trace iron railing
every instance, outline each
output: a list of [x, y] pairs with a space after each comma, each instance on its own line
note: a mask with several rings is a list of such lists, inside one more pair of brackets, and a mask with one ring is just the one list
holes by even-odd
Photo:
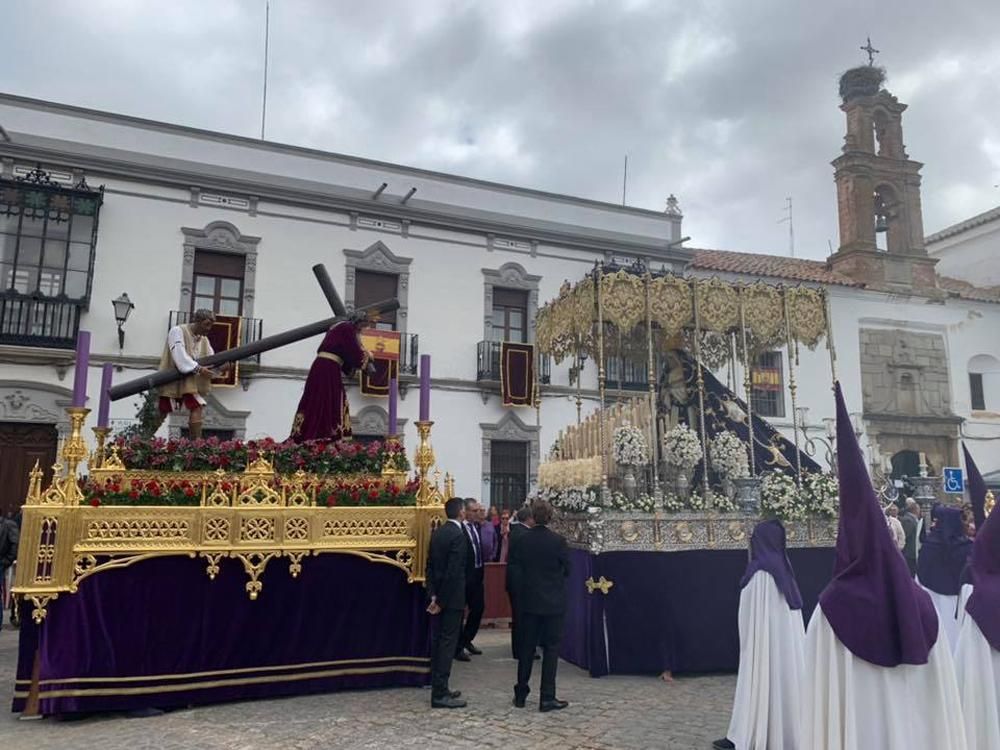
[[[479, 341], [477, 348], [477, 381], [500, 381], [500, 361], [501, 341]], [[537, 377], [540, 384], [549, 384], [551, 376], [551, 360], [549, 355], [542, 355], [537, 362], [538, 373]]]
[[70, 349], [74, 348], [80, 322], [81, 303], [68, 301], [34, 298], [10, 291], [0, 293], [0, 344]]
[[400, 374], [416, 375], [418, 373], [419, 353], [419, 334], [405, 334], [401, 334], [400, 349], [399, 370]]

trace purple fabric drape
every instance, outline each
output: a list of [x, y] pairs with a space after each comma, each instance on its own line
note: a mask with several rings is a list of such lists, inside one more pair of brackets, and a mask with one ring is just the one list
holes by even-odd
[[256, 602], [249, 599], [245, 589], [247, 577], [239, 560], [223, 559], [215, 581], [208, 580], [205, 560], [182, 557], [155, 558], [124, 568], [102, 572], [84, 580], [76, 594], [64, 594], [49, 605], [49, 614], [40, 628], [30, 625], [30, 607], [22, 630], [14, 711], [23, 710], [33, 660], [36, 649], [40, 657], [41, 709], [44, 714], [176, 706], [347, 689], [427, 684], [429, 676], [429, 641], [424, 588], [406, 582], [406, 573], [394, 567], [346, 554], [324, 554], [304, 559], [298, 579], [290, 576], [287, 559], [271, 559], [260, 579], [264, 586]]
[[[560, 656], [598, 677], [608, 674], [658, 674], [668, 668], [677, 673], [699, 673], [736, 670], [739, 662], [738, 614], [741, 576], [746, 566], [747, 554], [741, 550], [703, 550], [676, 552], [615, 552], [593, 555], [583, 550], [570, 550], [569, 605]], [[829, 582], [833, 559], [832, 548], [789, 548], [788, 555], [795, 568], [803, 600], [802, 615], [807, 618], [815, 606], [819, 592]], [[614, 583], [606, 596], [598, 591], [588, 595], [585, 584], [588, 577], [598, 580], [602, 576]]]
[[986, 519], [985, 508], [985, 501], [987, 490], [983, 477], [966, 446], [963, 443], [963, 450], [968, 478], [968, 490], [974, 517], [976, 529], [980, 529]]
[[925, 664], [938, 635], [938, 620], [930, 597], [914, 581], [892, 538], [870, 480], [862, 453], [853, 429], [838, 382], [836, 388], [838, 474], [840, 490], [840, 517], [833, 579], [820, 596], [820, 606], [840, 642], [858, 657], [878, 666], [892, 667], [902, 664]]
[[972, 542], [966, 535], [961, 512], [958, 508], [941, 506], [938, 512], [938, 522], [928, 535], [922, 545], [918, 562], [918, 580], [927, 588], [940, 594], [952, 596], [960, 593], [962, 572], [968, 562], [969, 556], [972, 549]]
[[993, 649], [1000, 651], [1000, 504], [994, 509], [977, 534], [973, 548], [969, 567], [974, 588], [966, 604], [966, 610], [974, 620]]
[[752, 534], [750, 542], [750, 558], [744, 575], [740, 582], [740, 588], [745, 587], [757, 571], [765, 571], [771, 575], [791, 609], [801, 609], [803, 602], [786, 550], [786, 532], [780, 521], [771, 519], [757, 524]]

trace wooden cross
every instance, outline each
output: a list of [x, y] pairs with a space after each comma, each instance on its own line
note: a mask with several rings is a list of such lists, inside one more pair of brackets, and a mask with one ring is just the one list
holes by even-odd
[[865, 46], [860, 47], [861, 50], [867, 53], [869, 60], [869, 66], [873, 66], [874, 60], [874, 55], [880, 53], [880, 50], [873, 48], [871, 41], [869, 36], [867, 42]]
[[[347, 311], [324, 266], [320, 264], [312, 268], [335, 317], [309, 324], [292, 330], [266, 337], [254, 342], [199, 359], [198, 364], [204, 367], [211, 367], [247, 358], [263, 352], [270, 351], [325, 332], [333, 325], [347, 318]], [[112, 387], [109, 391], [110, 399], [114, 401], [185, 378], [175, 367], [138, 378]], [[361, 308], [355, 312], [377, 316], [400, 308], [398, 299], [391, 299]]]

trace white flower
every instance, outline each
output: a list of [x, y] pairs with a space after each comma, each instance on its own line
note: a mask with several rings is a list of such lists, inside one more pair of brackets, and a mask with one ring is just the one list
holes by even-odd
[[630, 500], [626, 495], [620, 492], [612, 492], [610, 503], [612, 508], [619, 510], [626, 511], [654, 512], [655, 508], [655, 500], [652, 496], [644, 494], [639, 494], [634, 500]]
[[786, 474], [778, 471], [767, 472], [763, 477], [761, 492], [761, 506], [762, 510], [783, 520], [792, 520], [801, 518], [806, 515], [807, 509], [798, 487], [794, 479]]
[[599, 488], [582, 486], [559, 489], [541, 488], [534, 497], [547, 501], [557, 508], [569, 511], [584, 511], [589, 507], [598, 506]]
[[734, 433], [727, 431], [719, 434], [712, 440], [709, 446], [709, 453], [713, 467], [722, 477], [730, 479], [749, 477], [749, 464], [747, 447]]
[[602, 468], [600, 456], [591, 458], [545, 462], [539, 466], [538, 482], [540, 487], [556, 489], [574, 487], [600, 485], [602, 481]]
[[648, 449], [645, 437], [641, 430], [625, 422], [613, 432], [613, 453], [615, 462], [620, 465], [631, 465], [635, 466], [642, 465], [648, 462]]
[[839, 509], [839, 485], [837, 479], [832, 474], [811, 473], [804, 476], [803, 485], [807, 510], [811, 513], [835, 518]]
[[663, 442], [664, 453], [666, 462], [671, 466], [677, 469], [688, 471], [696, 467], [702, 458], [702, 446], [697, 434], [685, 424], [678, 424], [664, 435]]

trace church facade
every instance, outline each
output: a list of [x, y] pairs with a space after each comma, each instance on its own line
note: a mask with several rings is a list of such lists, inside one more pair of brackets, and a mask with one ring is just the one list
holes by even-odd
[[[577, 281], [600, 261], [643, 262], [678, 273], [825, 287], [830, 300], [838, 374], [875, 466], [906, 475], [923, 452], [932, 471], [957, 462], [959, 441], [965, 439], [984, 472], [999, 468], [1000, 372], [984, 368], [997, 361], [1000, 294], [938, 273], [923, 240], [918, 165], [903, 148], [901, 115], [905, 107], [863, 73], [842, 96], [848, 129], [843, 152], [834, 163], [841, 232], [840, 248], [826, 262], [683, 247], [681, 209], [672, 197], [664, 212], [636, 209], [0, 94], [0, 448], [4, 455], [5, 509], [17, 504], [18, 482], [36, 458], [53, 457], [69, 396], [73, 341], [78, 329], [92, 331], [91, 407], [95, 410], [102, 363], [113, 362], [118, 383], [155, 370], [169, 327], [203, 306], [238, 319], [243, 343], [331, 316], [309, 267], [323, 262], [349, 307], [397, 296], [401, 308], [379, 324], [401, 333], [401, 433], [411, 448], [415, 440], [417, 356], [432, 355], [431, 437], [442, 469], [454, 473], [459, 494], [508, 505], [524, 497], [557, 431], [597, 405], [595, 363], [583, 362], [580, 387], [571, 379], [573, 363], [541, 363], [539, 397], [527, 408], [505, 408], [500, 404], [499, 342], [532, 343], [534, 314], [568, 280]], [[233, 387], [214, 390], [206, 414], [206, 433], [235, 438], [286, 437], [318, 340], [306, 340], [243, 364]], [[782, 349], [763, 356], [752, 393], [756, 412], [827, 460], [826, 431], [833, 413], [830, 358], [825, 350], [790, 355]], [[355, 432], [363, 437], [386, 434], [386, 399], [362, 395], [356, 386], [349, 395]], [[607, 364], [609, 395], [646, 391], [645, 368], [618, 359]], [[113, 427], [134, 418], [139, 401], [131, 399], [112, 404]], [[111, 303], [125, 292], [136, 307], [120, 327]], [[183, 435], [185, 419], [176, 414], [163, 427], [163, 435]]]

